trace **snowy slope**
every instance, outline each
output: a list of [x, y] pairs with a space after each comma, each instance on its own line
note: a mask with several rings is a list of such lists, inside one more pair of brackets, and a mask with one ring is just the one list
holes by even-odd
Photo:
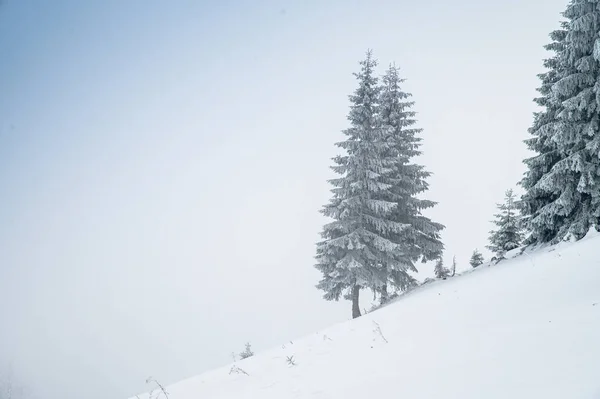
[[[232, 365], [203, 374], [167, 387], [170, 399], [263, 399], [398, 398], [600, 398], [600, 235], [592, 233], [578, 243], [565, 243], [511, 259], [492, 266], [486, 266], [446, 281], [438, 281], [422, 287], [401, 298], [396, 302], [356, 320], [343, 323], [235, 364], [247, 373], [230, 373]], [[292, 356], [296, 365], [288, 365], [287, 356]]]

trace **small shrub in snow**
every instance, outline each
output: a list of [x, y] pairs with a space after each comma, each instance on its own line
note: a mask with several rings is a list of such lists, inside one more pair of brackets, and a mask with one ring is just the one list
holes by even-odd
[[251, 348], [251, 344], [250, 343], [246, 343], [245, 348], [245, 350], [239, 354], [240, 359], [242, 359], [242, 360], [250, 357], [254, 355], [254, 353]]
[[160, 384], [157, 380], [152, 377], [148, 377], [146, 381], [146, 384], [152, 384], [153, 386], [151, 390], [148, 395], [148, 399], [158, 399], [162, 397], [166, 398], [166, 399], [170, 398], [168, 393], [162, 384]]

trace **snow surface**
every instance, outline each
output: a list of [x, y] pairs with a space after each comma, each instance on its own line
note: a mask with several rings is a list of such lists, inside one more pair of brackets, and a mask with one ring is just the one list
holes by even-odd
[[[167, 387], [170, 399], [230, 399], [251, 398], [260, 399], [399, 398], [600, 398], [600, 235], [591, 233], [578, 243], [563, 243], [518, 256], [495, 265], [483, 265], [460, 276], [422, 286], [387, 306], [355, 320], [349, 321], [243, 360]], [[231, 372], [233, 366], [238, 367], [248, 374]], [[294, 366], [288, 363], [288, 356], [293, 356]]]

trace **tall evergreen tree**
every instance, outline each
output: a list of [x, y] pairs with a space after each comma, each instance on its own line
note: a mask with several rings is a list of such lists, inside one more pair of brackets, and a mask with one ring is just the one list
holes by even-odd
[[506, 252], [519, 247], [523, 241], [520, 217], [518, 206], [513, 191], [510, 189], [505, 192], [505, 202], [497, 205], [501, 213], [495, 215], [496, 219], [494, 222], [498, 228], [490, 232], [490, 245], [486, 247], [497, 255], [499, 259], [503, 258]]
[[431, 220], [422, 214], [423, 210], [433, 207], [436, 203], [432, 201], [421, 199], [417, 197], [428, 189], [426, 178], [430, 176], [423, 166], [416, 164], [413, 159], [420, 154], [421, 138], [417, 137], [423, 129], [416, 128], [415, 112], [411, 109], [415, 103], [409, 100], [411, 94], [404, 92], [399, 85], [405, 81], [399, 77], [399, 68], [391, 64], [383, 77], [380, 94], [380, 105], [379, 122], [386, 135], [386, 141], [390, 143], [387, 154], [396, 160], [392, 173], [388, 176], [386, 181], [390, 186], [387, 199], [397, 204], [390, 214], [391, 219], [406, 226], [403, 230], [395, 232], [390, 231], [388, 235], [391, 240], [400, 243], [399, 252], [401, 261], [383, 265], [387, 268], [388, 279], [382, 289], [382, 302], [387, 294], [387, 282], [391, 283], [394, 289], [403, 290], [411, 287], [410, 282], [415, 280], [408, 274], [408, 270], [416, 272], [415, 263], [420, 260], [424, 262], [439, 258], [443, 250], [443, 245], [440, 240], [440, 233], [444, 226]]
[[567, 18], [565, 33], [558, 37], [558, 41], [555, 69], [558, 73], [551, 87], [550, 100], [555, 109], [556, 122], [552, 124], [551, 138], [559, 158], [529, 191], [533, 191], [546, 200], [534, 208], [526, 208], [530, 217], [529, 225], [532, 231], [532, 242], [558, 241], [568, 235], [572, 235], [577, 239], [583, 237], [592, 226], [598, 227], [600, 219], [600, 82], [600, 38], [598, 34], [600, 27], [600, 0], [572, 0], [563, 15]]
[[540, 95], [533, 101], [543, 109], [534, 114], [534, 122], [529, 131], [532, 137], [525, 141], [528, 148], [537, 154], [524, 161], [528, 169], [520, 184], [526, 191], [521, 199], [526, 226], [530, 234], [527, 242], [533, 244], [552, 240], [557, 235], [560, 216], [556, 214], [553, 205], [560, 196], [561, 188], [549, 185], [547, 176], [562, 156], [554, 137], [559, 125], [558, 116], [562, 109], [561, 101], [556, 97], [552, 90], [553, 85], [560, 80], [565, 73], [565, 66], [561, 63], [560, 56], [564, 50], [564, 45], [568, 24], [563, 22], [560, 29], [550, 33], [552, 43], [545, 46], [546, 50], [554, 52], [553, 56], [543, 62], [548, 71], [538, 75], [542, 85], [537, 89]]
[[405, 265], [398, 238], [407, 225], [389, 218], [397, 204], [390, 200], [390, 179], [397, 163], [391, 149], [393, 145], [386, 130], [382, 129], [378, 120], [379, 106], [379, 88], [374, 69], [377, 63], [369, 50], [359, 73], [354, 74], [358, 81], [358, 88], [350, 97], [351, 105], [348, 117], [351, 126], [343, 132], [347, 138], [336, 145], [346, 151], [345, 155], [335, 157], [332, 169], [341, 176], [331, 181], [333, 197], [322, 212], [334, 220], [325, 225], [322, 234], [323, 241], [317, 244], [316, 268], [324, 274], [317, 287], [325, 292], [324, 299], [337, 300], [343, 295], [352, 301], [352, 317], [360, 317], [359, 294], [362, 287], [379, 292], [387, 280], [389, 270], [402, 270]]
[[600, 63], [600, 0], [572, 0], [563, 15], [570, 21], [564, 43], [564, 50], [560, 55], [560, 61], [565, 67], [566, 75], [553, 85], [553, 91], [561, 99], [564, 110], [558, 115], [561, 123], [556, 139], [565, 157], [555, 165], [559, 176], [554, 179], [554, 185], [564, 186], [564, 181], [568, 180], [569, 185], [558, 200], [560, 210], [567, 216], [557, 235], [559, 239], [570, 233], [577, 238], [582, 238], [588, 231], [591, 226], [597, 226], [600, 219]]

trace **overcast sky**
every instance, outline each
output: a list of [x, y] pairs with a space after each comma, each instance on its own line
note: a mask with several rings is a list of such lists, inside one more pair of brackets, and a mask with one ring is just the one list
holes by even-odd
[[[168, 384], [224, 364], [249, 341], [260, 351], [350, 317], [350, 303], [326, 303], [314, 287], [320, 276], [313, 267], [316, 242], [324, 220], [317, 210], [329, 199], [330, 160], [347, 125], [348, 97], [356, 85], [353, 75], [367, 48], [372, 48], [382, 70], [393, 60], [402, 68], [406, 90], [413, 92], [424, 144], [422, 161], [433, 174], [426, 197], [440, 202], [428, 215], [445, 225], [446, 263], [455, 255], [463, 269], [473, 249], [485, 246], [495, 205], [521, 177], [526, 150], [522, 142], [531, 123], [535, 93], [549, 32], [557, 27], [567, 0], [300, 1], [159, 1], [3, 0], [0, 6], [0, 369], [12, 361], [16, 376], [37, 398], [86, 399], [126, 398], [145, 389], [144, 380], [149, 374]], [[430, 276], [432, 265], [423, 266], [419, 279]]]

